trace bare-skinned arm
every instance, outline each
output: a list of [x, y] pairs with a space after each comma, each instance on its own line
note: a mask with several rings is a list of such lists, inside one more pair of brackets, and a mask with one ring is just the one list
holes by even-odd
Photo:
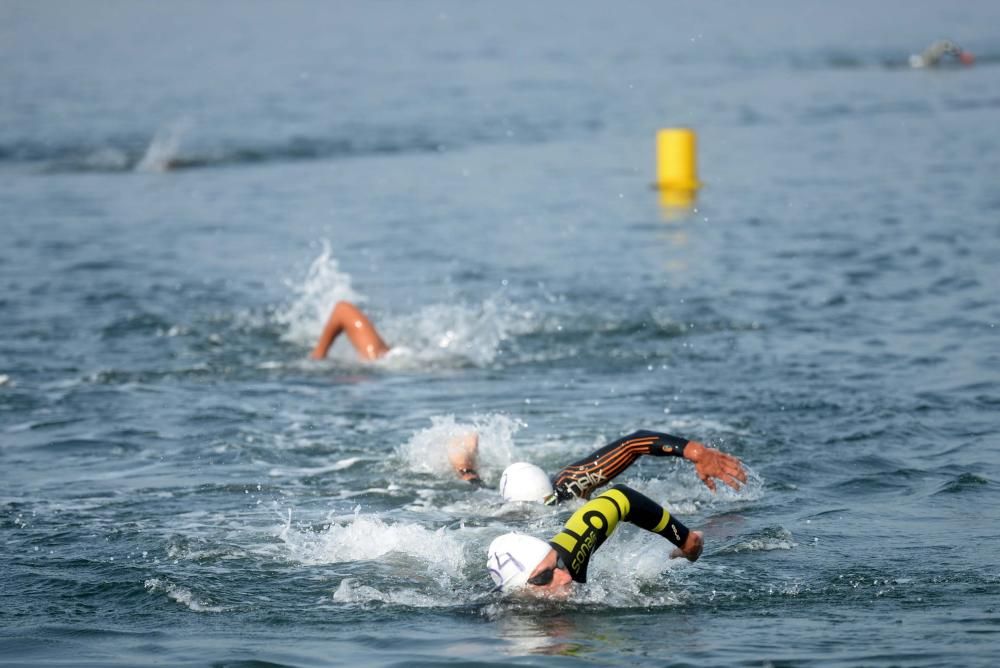
[[362, 359], [373, 360], [385, 355], [389, 350], [389, 346], [385, 343], [378, 333], [373, 324], [365, 314], [353, 304], [349, 302], [341, 301], [336, 304], [327, 321], [323, 331], [310, 356], [314, 359], [323, 359], [338, 336], [344, 332]]

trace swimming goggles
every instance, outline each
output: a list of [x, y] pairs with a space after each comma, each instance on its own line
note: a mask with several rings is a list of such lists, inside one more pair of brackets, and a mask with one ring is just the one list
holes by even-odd
[[564, 569], [566, 568], [561, 556], [557, 556], [557, 560], [556, 565], [540, 572], [527, 580], [527, 584], [538, 586], [544, 586], [552, 583], [555, 569]]

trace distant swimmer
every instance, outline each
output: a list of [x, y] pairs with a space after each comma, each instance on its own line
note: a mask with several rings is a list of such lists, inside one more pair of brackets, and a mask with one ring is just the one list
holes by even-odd
[[324, 359], [330, 348], [339, 335], [344, 331], [361, 359], [373, 360], [384, 356], [390, 349], [378, 333], [370, 319], [355, 305], [346, 301], [340, 301], [334, 307], [327, 321], [323, 331], [310, 356], [314, 359]]
[[918, 55], [911, 55], [909, 59], [910, 66], [914, 68], [924, 68], [937, 66], [946, 58], [954, 58], [963, 65], [972, 65], [975, 59], [972, 53], [963, 49], [953, 42], [946, 40], [939, 40], [931, 44], [925, 51]]
[[[696, 441], [655, 431], [639, 430], [605, 445], [587, 456], [563, 468], [551, 479], [540, 467], [526, 462], [513, 463], [503, 472], [500, 483], [500, 491], [505, 501], [522, 501], [539, 502], [550, 505], [576, 498], [588, 499], [594, 490], [609, 483], [643, 455], [659, 457], [672, 456], [687, 459], [694, 464], [696, 474], [709, 489], [716, 491], [716, 479], [736, 490], [747, 480], [746, 472], [738, 458]], [[459, 477], [474, 484], [482, 484], [477, 468], [478, 436], [474, 431], [452, 439], [448, 446], [448, 458]]]
[[494, 590], [505, 594], [518, 593], [555, 598], [562, 598], [568, 595], [574, 582], [586, 583], [589, 562], [596, 551], [613, 533], [622, 520], [665, 538], [677, 547], [669, 553], [670, 558], [683, 557], [694, 563], [703, 551], [703, 536], [701, 531], [691, 531], [668, 511], [648, 497], [625, 485], [618, 484], [586, 503], [571, 516], [561, 531], [547, 542], [535, 537], [518, 533], [506, 533], [493, 540], [487, 549], [487, 570], [495, 586]]

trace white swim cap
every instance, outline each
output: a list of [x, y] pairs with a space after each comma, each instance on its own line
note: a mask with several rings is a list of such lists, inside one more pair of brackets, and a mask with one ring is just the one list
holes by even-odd
[[498, 537], [492, 541], [488, 549], [487, 567], [490, 575], [496, 585], [496, 589], [506, 593], [525, 585], [532, 572], [547, 555], [552, 548], [548, 543], [532, 536], [515, 533], [508, 533]]
[[500, 492], [505, 501], [526, 501], [543, 502], [554, 493], [550, 479], [542, 469], [537, 466], [524, 462], [519, 462], [511, 465], [503, 472], [500, 483]]

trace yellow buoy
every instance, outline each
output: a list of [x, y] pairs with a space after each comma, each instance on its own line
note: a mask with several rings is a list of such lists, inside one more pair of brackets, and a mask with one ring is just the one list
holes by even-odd
[[659, 188], [658, 191], [660, 206], [669, 214], [674, 214], [681, 210], [686, 210], [691, 208], [695, 200], [695, 190], [686, 188]]
[[669, 189], [692, 191], [701, 187], [697, 177], [696, 136], [693, 130], [686, 128], [670, 128], [658, 130], [656, 138], [657, 160], [657, 187], [664, 190]]

